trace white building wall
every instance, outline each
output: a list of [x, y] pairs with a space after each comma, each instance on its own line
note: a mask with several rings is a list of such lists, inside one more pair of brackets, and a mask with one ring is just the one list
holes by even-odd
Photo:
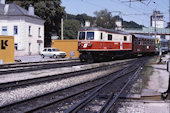
[[[15, 44], [18, 44], [18, 50], [15, 50], [15, 56], [19, 56], [30, 55], [34, 55], [39, 54], [39, 50], [42, 50], [44, 47], [44, 26], [41, 21], [41, 25], [40, 23], [39, 25], [40, 22], [36, 22], [38, 23], [37, 25], [35, 21], [34, 23], [34, 20], [32, 20], [33, 22], [31, 23], [21, 19], [13, 19], [15, 20], [9, 19], [11, 20], [0, 20], [0, 35], [2, 35], [2, 26], [7, 26], [7, 31], [8, 29], [7, 33], [9, 33], [6, 35], [14, 36], [15, 40]], [[14, 26], [18, 26], [18, 34], [16, 35], [14, 35]], [[29, 36], [29, 26], [31, 26], [31, 28], [32, 36]], [[37, 40], [42, 40], [42, 44], [41, 42], [39, 47], [39, 43], [37, 43]], [[38, 36], [38, 31], [40, 27], [40, 36]], [[30, 54], [29, 53], [29, 43], [31, 43], [30, 48]], [[28, 20], [30, 21], [30, 20], [32, 19]]]
[[[26, 37], [28, 37], [26, 42], [25, 44], [27, 45], [26, 48], [27, 46], [26, 51], [28, 54], [39, 54], [39, 51], [43, 49], [44, 48], [44, 31], [43, 33], [44, 29], [44, 26], [40, 25], [33, 24], [31, 23], [27, 23], [26, 25], [27, 31], [26, 29], [27, 35]], [[42, 40], [43, 42], [42, 44], [41, 42], [39, 46], [39, 43], [36, 41], [38, 40]], [[29, 35], [29, 26], [31, 26], [30, 33], [31, 31], [31, 35]], [[39, 31], [39, 27], [40, 29], [40, 37], [38, 33]]]
[[[164, 21], [156, 21], [156, 27], [159, 28], [164, 28]], [[150, 27], [155, 27], [155, 21], [152, 21], [152, 26]]]

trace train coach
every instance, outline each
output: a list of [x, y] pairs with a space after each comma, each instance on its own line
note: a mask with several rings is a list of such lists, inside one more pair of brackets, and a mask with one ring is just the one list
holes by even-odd
[[164, 54], [168, 53], [168, 40], [166, 39], [160, 39], [161, 49], [162, 53], [166, 53]]
[[125, 32], [102, 28], [94, 27], [87, 27], [80, 29], [78, 32], [78, 51], [81, 53], [79, 57], [82, 62], [92, 62], [100, 60], [110, 60], [115, 58], [116, 57], [133, 55], [142, 54], [147, 54], [154, 53], [155, 51], [155, 40], [153, 37], [141, 35], [127, 33]]

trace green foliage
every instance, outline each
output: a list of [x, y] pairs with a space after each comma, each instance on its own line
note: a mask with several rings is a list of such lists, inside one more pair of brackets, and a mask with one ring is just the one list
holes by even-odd
[[45, 42], [51, 42], [51, 35], [54, 34], [59, 34], [60, 30], [61, 19], [65, 12], [64, 7], [61, 7], [61, 0], [31, 0], [27, 1], [11, 0], [6, 1], [9, 3], [9, 2], [13, 2], [26, 9], [28, 9], [29, 5], [32, 4], [34, 6], [35, 10], [35, 14], [45, 20]]
[[77, 20], [81, 23], [82, 23], [83, 25], [86, 20], [91, 21], [89, 22], [93, 24], [94, 19], [95, 21], [95, 17], [88, 16], [87, 14], [81, 14], [75, 15], [69, 14], [65, 14], [64, 17], [65, 20]]
[[80, 22], [77, 20], [65, 20], [64, 23], [64, 39], [77, 39], [77, 32], [80, 28]]
[[96, 16], [96, 25], [97, 27], [101, 27], [111, 29], [116, 27], [115, 23], [116, 19], [112, 17], [111, 12], [109, 12], [105, 9], [103, 10], [102, 10], [98, 12], [99, 11], [94, 12], [94, 13]]
[[126, 28], [141, 28], [145, 26], [141, 25], [140, 25], [132, 21], [128, 22], [127, 21], [123, 21], [123, 27]]

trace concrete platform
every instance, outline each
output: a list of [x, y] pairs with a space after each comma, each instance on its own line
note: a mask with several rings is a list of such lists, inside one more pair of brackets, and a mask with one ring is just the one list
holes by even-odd
[[164, 63], [170, 59], [170, 54], [167, 54], [166, 56], [161, 59], [163, 59], [163, 63], [159, 64], [153, 63], [149, 66], [152, 66], [153, 68], [153, 72], [149, 79], [148, 84], [148, 85], [145, 90], [144, 88], [141, 93], [142, 94], [134, 95], [126, 95], [126, 94], [121, 96], [122, 101], [121, 104], [120, 108], [118, 109], [117, 113], [170, 113], [170, 101], [168, 100], [162, 100], [161, 95], [161, 93], [166, 92], [168, 88], [169, 78], [169, 74], [166, 69], [167, 67], [166, 63]]
[[153, 68], [153, 72], [151, 76], [150, 75], [150, 80], [149, 80], [147, 88], [142, 91], [142, 95], [151, 95], [155, 93], [155, 94], [160, 93], [166, 92], [168, 88], [169, 77], [169, 73], [167, 71], [167, 64], [164, 62], [168, 61], [169, 57], [170, 59], [170, 54], [166, 54], [168, 55], [164, 55], [166, 56], [161, 58], [164, 60], [162, 62], [164, 63], [158, 64], [151, 64], [151, 65]]

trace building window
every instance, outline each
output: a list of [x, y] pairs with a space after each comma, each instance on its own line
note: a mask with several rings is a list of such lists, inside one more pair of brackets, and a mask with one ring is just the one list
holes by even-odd
[[108, 40], [112, 40], [112, 35], [108, 34]]
[[8, 33], [7, 26], [2, 26], [2, 35], [8, 35]]
[[41, 30], [39, 26], [38, 31], [38, 37], [42, 37], [40, 35], [41, 32], [39, 31]]
[[18, 44], [16, 42], [14, 48], [15, 46], [15, 50], [18, 50]]
[[17, 35], [18, 33], [18, 26], [14, 26], [14, 35]]
[[29, 36], [31, 36], [31, 26], [29, 26]]

